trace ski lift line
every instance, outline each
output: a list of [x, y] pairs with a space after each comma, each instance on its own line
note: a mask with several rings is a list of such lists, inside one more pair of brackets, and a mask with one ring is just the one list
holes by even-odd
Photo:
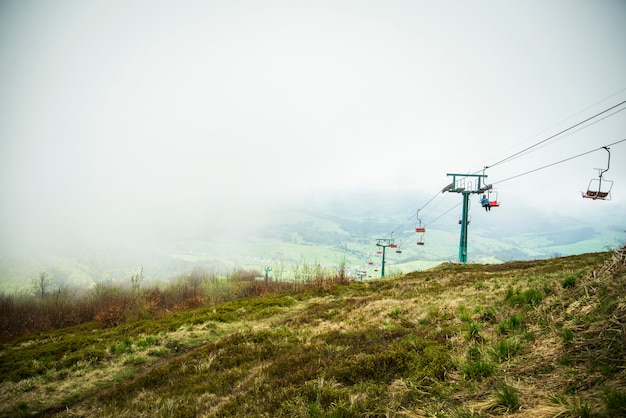
[[[625, 91], [626, 91], [626, 87], [625, 87], [612, 94], [605, 98], [600, 100], [572, 115], [556, 123], [551, 126], [546, 128], [530, 137], [529, 139], [533, 137], [537, 136], [549, 130], [554, 128], [563, 123], [571, 119], [604, 102], [612, 98]], [[602, 120], [606, 118], [600, 119]]]
[[[621, 109], [617, 110], [610, 114], [606, 115], [600, 119], [596, 120], [585, 126], [578, 127], [579, 129], [569, 132], [568, 132], [566, 136], [579, 132], [600, 122], [614, 115], [623, 111], [626, 111], [626, 106]], [[550, 144], [544, 143], [541, 147], [530, 150], [526, 151], [528, 152], [523, 152], [510, 160], [522, 157], [540, 149]], [[488, 166], [484, 169], [489, 168]]]
[[589, 121], [614, 109], [625, 104], [626, 104], [626, 100], [621, 102], [606, 109], [588, 118], [569, 127], [565, 129], [522, 150], [491, 165], [485, 166], [485, 168], [491, 168], [495, 166], [503, 163], [513, 159], [521, 154], [560, 135], [573, 129]]
[[414, 218], [415, 214], [411, 214], [404, 222], [391, 232], [391, 236], [401, 228], [408, 222]]
[[395, 229], [391, 232], [391, 236], [392, 235], [405, 225], [408, 222], [413, 219], [413, 217], [431, 203], [440, 193], [438, 190], [425, 204], [414, 213], [413, 213], [401, 224]]
[[422, 210], [427, 206], [438, 196], [439, 196], [440, 192], [439, 190], [422, 206], [419, 210], [418, 208], [418, 213], [421, 209]]
[[430, 225], [432, 224], [450, 212], [455, 209], [463, 203], [460, 202], [449, 209], [428, 223], [424, 225], [425, 227]]
[[[625, 91], [626, 91], [626, 88], [622, 88], [616, 92], [593, 104], [585, 108], [571, 116], [529, 137], [521, 143], [526, 142], [527, 141], [559, 125], [564, 122], [569, 120], [579, 115], [605, 101]], [[490, 165], [492, 166], [496, 165], [508, 160], [526, 155], [525, 151], [550, 139], [550, 138], [543, 141], [517, 153], [512, 156], [508, 157], [497, 163]], [[578, 130], [571, 133], [578, 132], [620, 112], [625, 109], [620, 109], [587, 126], [582, 127]], [[588, 119], [588, 120], [592, 119], [605, 112], [619, 106], [625, 102], [622, 102]], [[484, 166], [483, 170], [477, 170], [474, 174], [484, 171], [485, 168], [489, 168], [490, 166]], [[585, 123], [584, 121], [579, 124]], [[578, 124], [573, 126], [576, 127]], [[554, 136], [561, 134], [559, 133]]]
[[[547, 142], [552, 139], [586, 123], [626, 103], [626, 101], [621, 102], [602, 111], [555, 134], [534, 144], [495, 163], [487, 166], [475, 173], [484, 172], [484, 170], [525, 155], [529, 150]], [[541, 167], [505, 179], [491, 184], [497, 184], [541, 170], [579, 157], [601, 149], [605, 147], [601, 147], [596, 149]], [[626, 90], [626, 87], [619, 91], [579, 112], [566, 120], [567, 120], [612, 97]], [[391, 236], [413, 218], [413, 213], [407, 219], [391, 232]], [[418, 213], [427, 206], [439, 195], [439, 191], [431, 197], [417, 212]], [[594, 124], [626, 109], [626, 107], [604, 117], [598, 121], [594, 122]], [[456, 207], [457, 205], [433, 220], [429, 224], [434, 222]], [[626, 139], [607, 145], [606, 147], [625, 141]]]
[[[532, 139], [554, 128], [555, 128], [563, 123], [572, 119], [600, 104], [616, 96], [625, 91], [626, 91], [626, 86], [616, 92], [592, 104], [572, 115], [532, 135], [522, 141], [521, 143], [527, 142]], [[514, 148], [513, 146], [508, 149]], [[606, 117], [612, 116], [612, 114]]]
[[594, 152], [603, 149], [626, 141], [626, 138], [621, 140], [586, 152], [552, 163], [520, 174], [492, 183], [492, 185], [498, 184], [510, 180], [529, 174], [533, 173], [540, 170], [565, 162], [569, 161]]

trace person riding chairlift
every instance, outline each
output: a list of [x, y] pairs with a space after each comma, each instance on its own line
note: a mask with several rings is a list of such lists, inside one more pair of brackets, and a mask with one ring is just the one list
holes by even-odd
[[487, 198], [485, 194], [484, 193], [482, 197], [480, 200], [481, 205], [485, 208], [486, 211], [490, 211], [491, 206], [490, 204], [490, 200]]

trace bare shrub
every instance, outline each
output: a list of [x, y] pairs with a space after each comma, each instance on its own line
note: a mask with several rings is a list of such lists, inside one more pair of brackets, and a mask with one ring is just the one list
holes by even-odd
[[107, 328], [114, 327], [120, 325], [124, 322], [124, 306], [119, 304], [111, 304], [102, 309], [97, 312], [94, 319], [98, 322], [100, 326]]

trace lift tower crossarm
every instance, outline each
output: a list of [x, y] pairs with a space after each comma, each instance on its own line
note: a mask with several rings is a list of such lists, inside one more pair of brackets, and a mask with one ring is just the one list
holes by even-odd
[[[484, 193], [484, 191], [491, 189], [492, 185], [483, 184], [483, 179], [488, 176], [484, 174], [468, 174], [448, 173], [447, 176], [452, 176], [452, 183], [444, 188], [442, 192], [446, 191], [456, 193], [461, 193], [463, 196], [463, 207], [461, 223], [460, 241], [459, 246], [458, 258], [459, 262], [466, 263], [467, 261], [467, 249], [468, 227], [469, 195], [473, 194]], [[466, 185], [465, 178], [477, 178], [474, 185], [470, 180]]]

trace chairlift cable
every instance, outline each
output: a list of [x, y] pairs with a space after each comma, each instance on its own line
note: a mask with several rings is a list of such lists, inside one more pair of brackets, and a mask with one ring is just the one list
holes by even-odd
[[[530, 136], [521, 142], [522, 143], [527, 142], [532, 139], [572, 119], [576, 117], [598, 105], [616, 96], [625, 91], [626, 91], [626, 87], [592, 104], [572, 115]], [[602, 120], [613, 115], [611, 114], [600, 120]], [[600, 122], [598, 121], [593, 123]], [[510, 149], [514, 147], [510, 147]]]
[[520, 174], [492, 183], [492, 185], [498, 184], [510, 180], [550, 167], [561, 163], [566, 162], [571, 160], [594, 152], [626, 141], [626, 137], [625, 139], [620, 140], [610, 144], [605, 145], [583, 153], [558, 161], [552, 163], [541, 167], [536, 168]]
[[485, 168], [491, 168], [495, 166], [511, 160], [519, 156], [527, 151], [552, 139], [581, 125], [622, 105], [626, 104], [626, 100], [621, 102], [606, 109], [590, 117], [567, 128], [561, 131], [526, 148], [490, 165], [485, 166]]
[[391, 232], [391, 236], [416, 216], [416, 213], [418, 213], [431, 203], [440, 193], [440, 191], [436, 191], [438, 192], [432, 196], [421, 208], [417, 209], [417, 211], [413, 213], [401, 224], [395, 229]]
[[438, 190], [424, 205], [417, 211], [422, 210], [434, 200], [440, 194], [440, 190]]
[[455, 205], [428, 223], [424, 225], [425, 227], [430, 225], [438, 220], [450, 212], [455, 209], [463, 203], [461, 202], [459, 202], [459, 203]]
[[408, 222], [414, 218], [415, 214], [411, 214], [406, 220], [395, 229], [391, 232], [391, 236], [392, 235], [396, 232]]
[[[597, 120], [595, 120], [589, 124], [588, 125], [579, 127], [578, 129], [570, 132], [568, 132], [566, 136], [568, 136], [575, 133], [585, 129], [602, 121], [614, 115], [623, 111], [626, 111], [626, 107], [623, 107], [623, 108], [616, 110], [612, 113], [611, 114], [605, 115], [601, 118]], [[544, 147], [550, 145], [546, 143], [540, 147], [536, 148], [525, 153], [519, 155], [517, 158], [524, 156], [534, 151], [536, 151], [543, 148]]]

